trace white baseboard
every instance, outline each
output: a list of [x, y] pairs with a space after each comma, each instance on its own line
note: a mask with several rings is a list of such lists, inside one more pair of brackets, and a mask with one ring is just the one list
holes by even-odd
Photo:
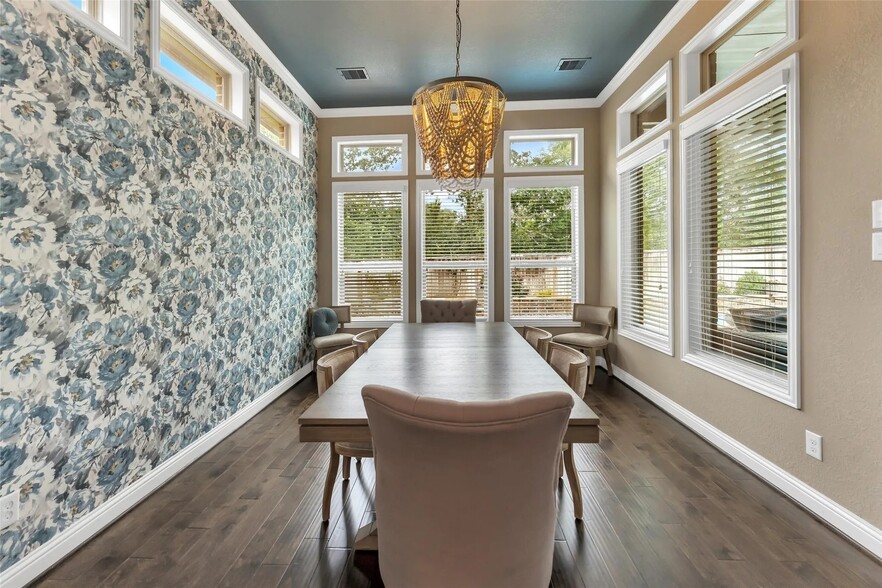
[[675, 419], [772, 486], [877, 557], [882, 559], [882, 531], [730, 436], [710, 424], [666, 396], [614, 364], [614, 376], [659, 407]]
[[312, 364], [308, 363], [265, 393], [164, 462], [77, 521], [46, 543], [37, 548], [27, 556], [0, 574], [0, 585], [4, 588], [21, 588], [37, 578], [150, 495], [247, 422], [293, 385], [312, 372]]

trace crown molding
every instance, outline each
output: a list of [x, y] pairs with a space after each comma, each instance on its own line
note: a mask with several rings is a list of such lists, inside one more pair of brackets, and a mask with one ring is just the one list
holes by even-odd
[[[229, 0], [209, 0], [212, 4], [245, 39], [252, 47], [291, 88], [294, 93], [306, 104], [317, 118], [379, 117], [384, 116], [411, 116], [411, 105], [371, 107], [337, 108], [321, 108], [235, 8]], [[604, 88], [596, 98], [513, 101], [507, 102], [506, 111], [520, 111], [600, 108], [621, 85], [636, 69], [699, 0], [679, 0], [669, 12]]]
[[218, 11], [267, 63], [291, 89], [297, 97], [301, 99], [317, 118], [321, 115], [322, 109], [260, 37], [236, 9], [229, 0], [209, 0]]

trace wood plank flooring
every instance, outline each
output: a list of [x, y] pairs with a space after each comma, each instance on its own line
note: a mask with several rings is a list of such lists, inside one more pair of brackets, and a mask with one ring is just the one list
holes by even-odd
[[[726, 586], [802, 586], [882, 587], [882, 566], [619, 382], [600, 372], [585, 401], [601, 416], [601, 444], [577, 445], [576, 461], [585, 500], [585, 521], [579, 525], [572, 517], [572, 502], [565, 484], [560, 486], [560, 512], [554, 554], [553, 587]], [[375, 558], [360, 555], [356, 562], [349, 547], [358, 528], [373, 519], [374, 468], [371, 460], [364, 460], [347, 485], [337, 480], [329, 525], [320, 524], [320, 504], [328, 454], [327, 446], [298, 442], [297, 416], [315, 399], [315, 381], [309, 377], [286, 393], [263, 412], [37, 582], [39, 587], [297, 587], [380, 586]]]

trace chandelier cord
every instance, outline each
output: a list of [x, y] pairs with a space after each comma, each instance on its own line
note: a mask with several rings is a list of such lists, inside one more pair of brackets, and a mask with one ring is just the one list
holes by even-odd
[[460, 53], [461, 33], [462, 25], [460, 15], [460, 0], [456, 0], [456, 66], [455, 77], [459, 77], [460, 73]]

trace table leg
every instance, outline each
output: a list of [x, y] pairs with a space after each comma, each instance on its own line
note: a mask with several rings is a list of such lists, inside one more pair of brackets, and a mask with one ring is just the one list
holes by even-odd
[[322, 519], [325, 523], [329, 520], [330, 512], [330, 506], [334, 483], [335, 482], [339, 463], [339, 456], [335, 450], [333, 443], [329, 443], [330, 457], [323, 498], [322, 507]]
[[582, 520], [583, 508], [580, 482], [575, 468], [574, 457], [574, 443], [569, 443], [564, 453], [564, 465], [571, 489], [575, 516], [576, 520]]

